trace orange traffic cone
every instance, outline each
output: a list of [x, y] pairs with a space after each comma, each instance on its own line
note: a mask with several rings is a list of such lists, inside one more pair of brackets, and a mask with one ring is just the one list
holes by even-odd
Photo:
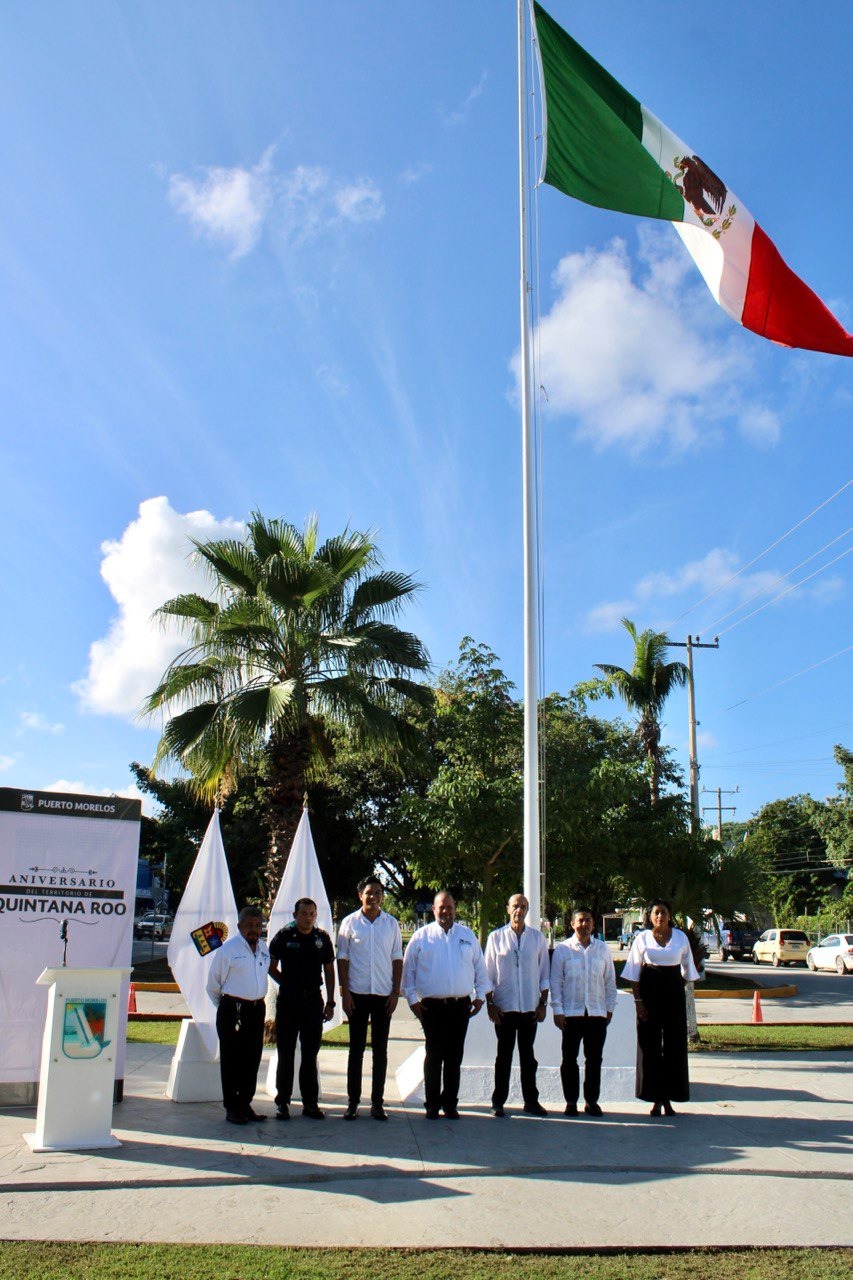
[[760, 997], [758, 990], [757, 989], [754, 994], [753, 1005], [752, 1024], [763, 1024], [764, 1021]]
[[134, 1013], [138, 1012], [137, 1008], [135, 984], [131, 983], [129, 987], [129, 991], [127, 1013]]

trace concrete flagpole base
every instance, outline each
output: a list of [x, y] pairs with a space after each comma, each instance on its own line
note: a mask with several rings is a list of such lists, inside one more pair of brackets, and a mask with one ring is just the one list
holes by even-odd
[[[613, 1018], [608, 1028], [603, 1060], [600, 1099], [602, 1104], [634, 1100], [636, 1045], [635, 1013], [630, 993], [620, 992]], [[493, 1091], [496, 1044], [495, 1030], [484, 1009], [469, 1023], [460, 1083], [460, 1104], [489, 1105]], [[564, 1101], [560, 1076], [561, 1034], [555, 1026], [549, 1009], [546, 1020], [538, 1027], [534, 1051], [538, 1062], [537, 1083], [542, 1104], [564, 1106]], [[424, 1051], [420, 1045], [402, 1064], [396, 1073], [397, 1085], [403, 1104], [423, 1104], [423, 1073]], [[516, 1056], [512, 1070], [508, 1106], [522, 1106], [520, 1075]], [[583, 1080], [583, 1052], [581, 1048], [579, 1066]]]
[[165, 1096], [177, 1103], [222, 1101], [222, 1088], [218, 1056], [212, 1056], [194, 1020], [184, 1020], [181, 1025], [178, 1043], [172, 1059]]

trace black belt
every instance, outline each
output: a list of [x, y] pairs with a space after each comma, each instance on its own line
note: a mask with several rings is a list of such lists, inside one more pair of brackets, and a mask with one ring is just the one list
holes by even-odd
[[239, 1004], [254, 1005], [265, 1004], [265, 999], [250, 999], [241, 997], [237, 997], [227, 994], [223, 994], [221, 998], [224, 1001], [229, 1001]]
[[420, 1002], [423, 1004], [450, 1005], [464, 1002], [470, 1004], [471, 1002], [471, 996], [448, 997], [426, 997]]

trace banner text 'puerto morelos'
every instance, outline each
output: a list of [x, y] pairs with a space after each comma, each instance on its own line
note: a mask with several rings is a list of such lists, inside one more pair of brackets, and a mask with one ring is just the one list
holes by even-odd
[[781, 345], [853, 356], [853, 338], [809, 287], [786, 264], [776, 248], [739, 199], [700, 157], [627, 91], [551, 18], [537, 2], [533, 6], [545, 115], [542, 180], [568, 195], [598, 207], [672, 222], [720, 306], [741, 325]]

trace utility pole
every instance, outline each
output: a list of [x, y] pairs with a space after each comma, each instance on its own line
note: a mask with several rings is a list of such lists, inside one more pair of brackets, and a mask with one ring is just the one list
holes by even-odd
[[668, 647], [682, 647], [686, 649], [688, 676], [687, 689], [688, 695], [689, 743], [690, 764], [689, 769], [691, 832], [697, 832], [700, 825], [699, 785], [699, 771], [696, 730], [699, 723], [696, 718], [693, 654], [693, 649], [719, 649], [719, 637], [715, 637], [714, 643], [701, 643], [699, 636], [688, 635], [685, 642], [668, 641]]
[[735, 795], [739, 793], [739, 786], [732, 790], [723, 791], [719, 786], [717, 789], [711, 789], [703, 788], [701, 792], [711, 794], [716, 794], [717, 798], [717, 802], [716, 806], [707, 806], [703, 807], [702, 812], [716, 809], [718, 820], [718, 838], [722, 844], [722, 816], [723, 810], [727, 811], [736, 812], [736, 805], [726, 806], [722, 806], [722, 795]]

